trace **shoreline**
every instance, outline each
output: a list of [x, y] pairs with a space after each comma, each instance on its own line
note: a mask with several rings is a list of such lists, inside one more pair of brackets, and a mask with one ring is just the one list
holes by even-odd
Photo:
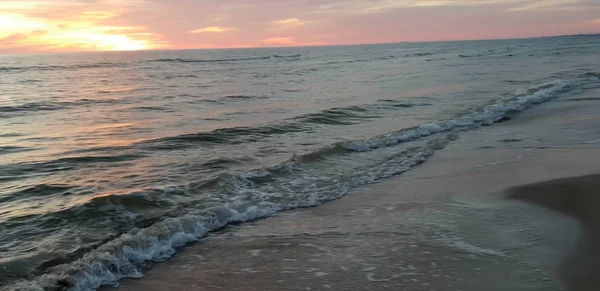
[[561, 264], [558, 270], [561, 281], [565, 283], [567, 290], [596, 290], [600, 283], [598, 268], [600, 267], [600, 244], [600, 211], [600, 198], [596, 196], [600, 191], [600, 174], [592, 174], [583, 176], [571, 177], [552, 180], [515, 187], [507, 190], [507, 198], [521, 200], [553, 210], [576, 218], [581, 226], [583, 232], [575, 245], [571, 250], [567, 257]]
[[[571, 291], [576, 290], [558, 266], [581, 245], [579, 222], [574, 218], [538, 206], [513, 199], [505, 199], [507, 189], [527, 189], [528, 185], [552, 180], [600, 173], [600, 147], [586, 140], [599, 140], [597, 131], [600, 121], [593, 101], [551, 102], [529, 110], [507, 122], [465, 133], [423, 164], [402, 175], [356, 189], [343, 198], [312, 208], [288, 211], [277, 216], [225, 228], [184, 249], [168, 261], [151, 266], [142, 280], [121, 280], [122, 287], [114, 290], [162, 290], [173, 288], [192, 290], [391, 290], [399, 288], [410, 290], [562, 290], [564, 280]], [[567, 128], [568, 136], [557, 136], [553, 130], [557, 127]]]

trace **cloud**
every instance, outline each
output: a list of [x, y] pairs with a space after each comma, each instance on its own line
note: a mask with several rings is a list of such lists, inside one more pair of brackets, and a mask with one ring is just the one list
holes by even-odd
[[456, 6], [460, 7], [471, 6], [479, 6], [501, 4], [505, 4], [526, 2], [529, 0], [435, 0], [429, 1], [423, 0], [421, 1], [416, 1], [410, 4], [410, 7], [429, 7], [452, 6]]
[[301, 19], [297, 18], [286, 18], [288, 19], [277, 20], [272, 22], [273, 25], [278, 26], [296, 26], [304, 24], [304, 23]]
[[205, 33], [222, 33], [232, 31], [237, 31], [238, 29], [234, 27], [226, 27], [215, 26], [211, 26], [203, 28], [193, 30], [188, 32], [192, 34]]
[[295, 39], [292, 37], [274, 37], [272, 38], [268, 38], [263, 40], [262, 42], [268, 44], [288, 45], [295, 43]]
[[349, 15], [372, 14], [389, 12], [400, 9], [421, 8], [452, 7], [474, 7], [496, 5], [510, 5], [516, 3], [525, 3], [534, 1], [536, 0], [373, 0], [369, 1], [357, 0], [349, 0], [335, 1], [335, 0], [328, 3], [317, 6], [317, 8], [308, 14], [345, 14]]
[[531, 0], [529, 1], [524, 1], [523, 5], [518, 6], [510, 10], [513, 11], [531, 11], [550, 10], [559, 11], [570, 10], [574, 11], [587, 9], [590, 8], [600, 8], [600, 2], [594, 2], [597, 0]]
[[0, 38], [10, 35], [12, 35], [29, 32], [31, 31], [50, 28], [48, 27], [52, 26], [40, 20], [21, 16], [22, 15], [4, 14], [0, 14]]
[[[288, 18], [286, 19], [276, 20], [271, 22], [271, 28], [267, 30], [274, 31], [283, 30], [300, 27], [310, 23], [299, 18]], [[314, 24], [315, 21], [310, 22]]]
[[62, 51], [144, 47], [159, 48], [257, 47], [303, 45], [338, 44], [410, 41], [521, 37], [598, 32], [600, 0], [230, 0], [226, 1], [200, 0], [0, 0], [0, 51], [7, 48], [27, 47], [27, 51]]
[[39, 1], [18, 1], [11, 0], [7, 1], [0, 1], [0, 11], [10, 12], [11, 11], [22, 11], [28, 9], [33, 9], [37, 7], [40, 3]]
[[[85, 50], [126, 50], [147, 49], [164, 47], [166, 43], [159, 34], [153, 33], [141, 25], [127, 25], [115, 19], [127, 12], [121, 4], [110, 0], [78, 0], [58, 2], [53, 3], [47, 0], [33, 1], [25, 1], [25, 5], [19, 8], [16, 1], [6, 1], [0, 0], [0, 7], [7, 9], [5, 13], [0, 14], [0, 51], [12, 50], [33, 51], [62, 51]], [[115, 6], [111, 6], [114, 2]]]
[[25, 17], [40, 18], [58, 20], [72, 20], [76, 17], [97, 17], [97, 19], [105, 19], [112, 18], [133, 10], [145, 10], [154, 6], [154, 0], [130, 0], [126, 1], [112, 0], [26, 0], [22, 1], [18, 0], [0, 0], [0, 11], [6, 12], [12, 14], [18, 14]]
[[128, 21], [128, 13], [135, 12], [143, 13], [149, 9], [153, 9], [153, 0], [133, 0], [129, 1], [111, 0], [27, 0], [23, 1], [11, 0], [0, 0], [0, 34], [0, 51], [12, 50], [31, 51], [118, 50], [148, 49], [165, 47], [167, 43], [160, 34], [152, 32], [142, 24]]

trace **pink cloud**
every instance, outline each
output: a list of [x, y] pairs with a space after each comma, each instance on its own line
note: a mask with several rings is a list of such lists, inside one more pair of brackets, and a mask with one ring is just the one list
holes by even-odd
[[214, 26], [210, 26], [208, 27], [202, 28], [189, 31], [189, 33], [195, 34], [200, 33], [221, 33], [239, 30], [237, 28], [233, 27], [226, 27]]
[[[111, 33], [127, 35], [133, 41], [145, 34], [145, 38], [161, 47], [176, 49], [183, 48], [270, 46], [366, 43], [528, 37], [563, 34], [600, 33], [597, 19], [600, 14], [600, 3], [596, 0], [371, 0], [235, 0], [224, 1], [204, 0], [133, 0], [129, 1], [111, 0], [0, 0], [0, 9], [11, 15], [18, 15], [29, 21], [30, 27], [21, 31], [13, 31], [3, 35], [26, 34], [34, 30], [68, 29], [67, 24], [91, 22], [94, 27], [112, 28]], [[43, 44], [32, 49], [45, 50]], [[6, 43], [0, 43], [0, 49], [6, 48]], [[11, 46], [24, 41], [14, 40]]]

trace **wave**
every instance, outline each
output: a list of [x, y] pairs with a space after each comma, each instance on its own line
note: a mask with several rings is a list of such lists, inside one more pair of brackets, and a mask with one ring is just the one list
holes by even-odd
[[[410, 108], [418, 106], [429, 106], [433, 104], [429, 103], [414, 103], [408, 102], [405, 100], [382, 99], [381, 99], [380, 99], [373, 105], [374, 107], [385, 108], [395, 107], [402, 108]], [[421, 99], [426, 99], [424, 98], [418, 98]]]
[[[378, 61], [395, 59], [399, 57], [398, 55], [388, 55], [384, 56], [379, 56], [374, 58], [366, 59], [361, 59], [341, 60], [331, 61], [324, 63], [328, 65], [341, 64], [346, 64], [361, 63], [365, 62]], [[317, 70], [319, 69], [314, 69]]]
[[265, 99], [270, 98], [266, 96], [248, 95], [228, 95], [220, 98], [220, 100], [227, 101], [233, 101], [246, 100], [250, 100]]
[[183, 78], [181, 79], [190, 78], [194, 79], [199, 77], [197, 76], [199, 75], [191, 74], [185, 74], [183, 75], [170, 75], [163, 77], [166, 79], [176, 79]]
[[14, 133], [0, 133], [0, 138], [11, 137], [19, 137], [25, 135], [21, 133], [16, 133], [12, 132]]
[[[332, 65], [333, 64], [347, 64], [367, 62], [375, 61], [390, 60], [401, 58], [402, 56], [405, 58], [421, 57], [428, 56], [436, 55], [439, 53], [431, 53], [425, 52], [427, 53], [414, 53], [402, 55], [391, 55], [379, 56], [374, 58], [366, 59], [360, 59], [342, 60], [330, 61], [324, 64]], [[437, 59], [428, 59], [428, 61], [437, 60], [445, 60], [445, 58], [441, 58]]]
[[[348, 64], [357, 63], [368, 62], [372, 60], [362, 59], [354, 59], [352, 60], [347, 60], [331, 61], [324, 63], [328, 65], [341, 64]], [[311, 69], [311, 71], [316, 71], [321, 69], [318, 68], [313, 68], [315, 69]]]
[[305, 130], [301, 125], [293, 124], [276, 124], [257, 127], [238, 127], [218, 129], [209, 132], [205, 132], [168, 137], [138, 143], [139, 146], [145, 147], [149, 147], [153, 149], [180, 149], [192, 146], [216, 144], [237, 144], [247, 142], [252, 142], [276, 135]]
[[212, 169], [223, 169], [227, 168], [231, 165], [237, 165], [242, 163], [244, 162], [236, 159], [226, 158], [215, 158], [217, 159], [212, 159], [206, 162], [201, 165], [202, 167], [206, 167]]
[[435, 61], [439, 61], [448, 60], [445, 58], [431, 58], [424, 60], [428, 62]]
[[599, 78], [600, 80], [600, 73], [594, 72], [589, 72], [582, 74], [583, 76], [588, 77]]
[[52, 111], [65, 109], [78, 106], [98, 104], [109, 104], [116, 103], [129, 102], [124, 100], [116, 99], [92, 99], [84, 98], [79, 100], [56, 102], [58, 101], [37, 102], [33, 102], [15, 105], [0, 106], [0, 118], [7, 117], [11, 117], [26, 114], [33, 112], [48, 111]]
[[0, 146], [0, 155], [15, 153], [21, 152], [35, 150], [32, 148], [16, 146]]
[[77, 156], [44, 161], [39, 161], [23, 163], [4, 164], [0, 169], [0, 182], [2, 181], [17, 180], [31, 173], [52, 173], [61, 172], [67, 170], [77, 169], [77, 168], [87, 164], [108, 163], [116, 163], [139, 159], [145, 157], [144, 155], [136, 154], [123, 154], [119, 155], [108, 155], [86, 156]]
[[[124, 278], [139, 278], [143, 276], [142, 269], [150, 263], [166, 260], [173, 256], [177, 249], [231, 223], [237, 223], [274, 215], [278, 212], [301, 207], [315, 206], [343, 196], [356, 187], [405, 172], [424, 162], [438, 150], [444, 147], [461, 132], [504, 121], [513, 115], [535, 105], [555, 99], [577, 87], [574, 83], [557, 80], [518, 91], [514, 96], [479, 108], [475, 108], [455, 118], [433, 122], [368, 139], [337, 143], [308, 154], [297, 156], [281, 164], [236, 175], [224, 174], [184, 187], [163, 189], [175, 195], [196, 196], [200, 193], [207, 194], [198, 199], [177, 206], [177, 211], [169, 211], [169, 215], [146, 220], [147, 227], [130, 231], [105, 243], [68, 264], [54, 267], [51, 271], [37, 278], [11, 286], [15, 290], [92, 290]], [[171, 195], [160, 195], [160, 190], [150, 190], [120, 197], [100, 197], [89, 202], [85, 207], [103, 208], [124, 205], [130, 208], [161, 207], [169, 209], [173, 204], [162, 199]], [[354, 162], [365, 152], [414, 140], [423, 140], [423, 142], [377, 161], [370, 161], [371, 155], [364, 156], [363, 168], [344, 169], [344, 159], [338, 159], [342, 155], [353, 155]], [[338, 167], [310, 167], [314, 163], [332, 159]], [[222, 164], [232, 161], [217, 159], [206, 163]], [[360, 114], [365, 108], [353, 109]]]
[[[146, 227], [130, 231], [109, 241], [68, 264], [56, 266], [49, 272], [37, 278], [11, 286], [15, 290], [92, 290], [104, 285], [111, 284], [123, 278], [139, 278], [143, 276], [142, 269], [150, 263], [166, 260], [173, 256], [177, 249], [231, 223], [237, 223], [270, 216], [285, 210], [314, 206], [342, 197], [354, 188], [405, 172], [424, 162], [437, 151], [443, 148], [461, 132], [500, 122], [519, 112], [538, 104], [560, 97], [575, 87], [573, 83], [557, 80], [519, 91], [513, 97], [479, 108], [475, 108], [453, 119], [438, 121], [368, 139], [338, 143], [308, 154], [294, 157], [288, 161], [272, 167], [251, 171], [237, 175], [225, 174], [187, 188], [174, 188], [175, 194], [186, 195], [192, 188], [208, 195], [203, 198], [181, 205], [167, 216], [155, 219]], [[364, 156], [363, 168], [344, 169], [344, 159], [336, 159], [338, 155], [353, 155], [354, 159], [361, 158], [361, 153], [418, 139], [424, 142], [377, 161], [370, 161], [371, 156]], [[110, 205], [143, 205], [149, 201], [148, 196], [160, 199], [168, 195], [151, 195], [139, 192], [131, 197], [103, 197], [89, 203], [103, 207]], [[337, 167], [313, 167], [309, 165], [331, 158], [335, 159]]]
[[[112, 283], [122, 278], [138, 278], [142, 276], [141, 268], [151, 262], [163, 261], [171, 257], [177, 249], [231, 223], [242, 222], [270, 216], [278, 212], [294, 208], [316, 206], [328, 201], [342, 197], [355, 187], [407, 171], [426, 160], [435, 151], [446, 144], [448, 139], [439, 141], [421, 149], [404, 152], [382, 164], [375, 170], [351, 174], [342, 181], [326, 181], [321, 177], [295, 168], [291, 165], [283, 165], [264, 170], [258, 170], [220, 181], [219, 185], [220, 193], [214, 193], [212, 200], [219, 202], [200, 209], [190, 209], [179, 216], [165, 217], [148, 227], [127, 233], [101, 246], [68, 265], [54, 266], [51, 272], [29, 282], [19, 282], [13, 289], [93, 290], [103, 285]], [[275, 180], [284, 188], [274, 190], [271, 186]], [[322, 183], [313, 183], [320, 179]]]
[[425, 106], [430, 104], [414, 104], [403, 101], [385, 100], [380, 100], [373, 104], [366, 104], [359, 106], [353, 106], [342, 108], [334, 108], [291, 118], [273, 124], [251, 127], [237, 127], [217, 129], [209, 132], [204, 132], [168, 137], [140, 142], [136, 145], [153, 149], [167, 150], [182, 149], [193, 146], [204, 145], [227, 144], [236, 144], [260, 141], [269, 138], [290, 133], [301, 132], [314, 129], [314, 125], [349, 125], [359, 123], [366, 120], [380, 117], [375, 110], [395, 110], [417, 106]]
[[26, 79], [28, 80], [23, 80], [17, 82], [20, 84], [30, 84], [43, 83], [43, 81], [38, 79]]
[[[83, 69], [106, 68], [110, 68], [124, 66], [131, 63], [158, 62], [192, 63], [208, 63], [231, 62], [236, 62], [260, 60], [267, 60], [272, 58], [283, 59], [296, 59], [301, 57], [303, 55], [297, 54], [291, 55], [277, 55], [256, 57], [240, 58], [218, 59], [200, 59], [178, 58], [164, 58], [151, 60], [147, 60], [128, 62], [105, 62], [89, 63], [69, 65], [42, 65], [20, 66], [0, 66], [0, 72], [15, 72], [38, 71], [76, 70]], [[188, 77], [197, 77], [195, 76], [185, 76]]]
[[308, 114], [292, 118], [294, 120], [304, 123], [309, 123], [331, 125], [349, 125], [353, 124], [362, 119], [368, 119], [377, 117], [374, 115], [367, 114], [368, 108], [357, 106], [351, 106], [353, 107], [340, 108], [336, 108], [320, 111], [322, 112]]
[[298, 163], [303, 163], [301, 164], [316, 162], [329, 159], [342, 154], [347, 153], [347, 151], [342, 145], [342, 143], [337, 143], [330, 145], [309, 153], [301, 155], [294, 155], [289, 162]]
[[274, 58], [298, 58], [302, 56], [301, 54], [295, 54], [291, 55], [273, 55]]
[[0, 114], [4, 113], [8, 113], [28, 111], [44, 111], [57, 110], [63, 108], [60, 103], [48, 102], [34, 102], [28, 103], [18, 105], [10, 106], [0, 106]]
[[[99, 210], [105, 212], [111, 207], [118, 208], [124, 207], [130, 210], [138, 208], [147, 209], [151, 207], [154, 208], [160, 208], [164, 209], [174, 205], [173, 201], [169, 199], [165, 199], [167, 192], [170, 196], [177, 195], [175, 189], [171, 189], [168, 191], [163, 191], [156, 190], [130, 193], [125, 195], [110, 195], [92, 198], [89, 202], [69, 210], [74, 213], [81, 215], [83, 208], [87, 211], [91, 209]], [[111, 206], [108, 209], [107, 206]]]
[[513, 57], [516, 55], [512, 53], [511, 54], [512, 50], [513, 49], [507, 48], [503, 50], [501, 50], [491, 49], [484, 52], [475, 53], [471, 54], [459, 54], [458, 56], [461, 58], [479, 58], [493, 56], [500, 56]]
[[504, 80], [504, 82], [514, 84], [529, 84], [533, 82], [526, 80], [525, 80]]
[[570, 102], [587, 101], [595, 101], [600, 100], [600, 97], [583, 97], [581, 98], [574, 98], [566, 99], [563, 101]]
[[107, 104], [124, 103], [128, 103], [132, 102], [130, 100], [118, 99], [112, 99], [105, 97], [96, 99], [84, 98], [71, 101], [67, 101], [59, 102], [58, 104], [65, 107], [70, 106], [90, 105], [101, 104]]
[[67, 185], [57, 184], [40, 184], [32, 187], [26, 188], [12, 193], [4, 196], [0, 196], [0, 203], [4, 203], [16, 200], [22, 197], [29, 198], [33, 196], [40, 197], [58, 194], [66, 195], [69, 190], [73, 189], [73, 187]]
[[467, 54], [459, 54], [458, 56], [461, 58], [477, 58], [490, 56], [497, 55], [509, 54], [511, 50], [512, 49], [506, 49], [502, 51], [495, 49], [489, 49], [485, 51], [481, 51], [477, 53]]
[[406, 129], [396, 132], [390, 133], [365, 140], [351, 142], [345, 145], [346, 150], [365, 151], [384, 146], [388, 146], [412, 140], [438, 133], [450, 131], [459, 128], [466, 128], [474, 126], [487, 125], [506, 120], [512, 114], [519, 112], [532, 106], [559, 97], [561, 93], [568, 91], [571, 87], [568, 82], [558, 80], [532, 87], [522, 91], [517, 92], [515, 98], [505, 101], [501, 101], [472, 111], [466, 114], [453, 119], [437, 121]]
[[68, 70], [90, 69], [99, 68], [111, 68], [125, 65], [127, 63], [121, 62], [100, 62], [96, 63], [89, 63], [73, 65], [53, 65], [45, 66], [37, 65], [17, 67], [12, 67], [8, 66], [2, 67], [0, 65], [0, 72], [15, 72], [38, 71], [45, 71]]
[[121, 88], [105, 89], [97, 91], [97, 93], [102, 94], [109, 94], [116, 93], [131, 92], [136, 90], [139, 88], [133, 87], [123, 87], [125, 88]]
[[462, 58], [470, 58], [479, 57], [488, 56], [485, 54], [475, 54], [469, 55], [463, 54], [459, 54], [459, 57]]
[[175, 110], [171, 108], [164, 106], [136, 106], [132, 107], [126, 109], [128, 110], [139, 111], [160, 111], [171, 112], [175, 112]]
[[172, 63], [170, 62], [177, 63], [210, 63], [233, 62], [240, 62], [247, 61], [264, 60], [271, 59], [273, 56], [265, 56], [261, 57], [256, 57], [240, 58], [218, 59], [200, 59], [178, 58], [167, 58], [150, 60], [147, 62], [163, 62]]
[[76, 164], [99, 163], [103, 163], [120, 162], [133, 160], [138, 159], [144, 157], [143, 155], [135, 154], [124, 154], [120, 155], [116, 155], [96, 156], [81, 156], [62, 158], [57, 159], [50, 162], [45, 162], [45, 164]]
[[419, 53], [407, 54], [404, 56], [408, 58], [411, 57], [419, 57], [435, 55], [436, 54], [432, 53], [425, 52], [423, 53]]

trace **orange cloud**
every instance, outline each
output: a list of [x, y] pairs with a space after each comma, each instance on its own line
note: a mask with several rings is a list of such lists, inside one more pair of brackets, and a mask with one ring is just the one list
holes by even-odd
[[305, 25], [307, 23], [306, 22], [298, 18], [288, 18], [286, 19], [279, 20], [273, 21], [271, 22], [272, 28], [268, 29], [271, 31], [275, 31], [288, 29]]
[[43, 29], [46, 29], [50, 27], [48, 24], [38, 20], [25, 17], [21, 16], [22, 15], [4, 14], [5, 15], [0, 14], [0, 38], [19, 33]]
[[103, 7], [102, 5], [114, 4], [114, 0], [99, 0], [90, 4], [75, 2], [60, 2], [55, 4], [51, 2], [41, 0], [39, 1], [10, 1], [0, 2], [0, 7], [5, 9], [6, 13], [0, 15], [0, 51], [62, 51], [85, 50], [138, 50], [164, 47], [166, 43], [162, 41], [161, 36], [147, 31], [145, 27], [141, 26], [107, 25], [108, 21], [122, 15], [126, 7], [118, 6], [111, 6]]
[[272, 23], [273, 25], [278, 26], [296, 26], [304, 24], [304, 23], [301, 19], [297, 18], [287, 18], [289, 19], [285, 19], [274, 21]]
[[232, 31], [237, 31], [237, 28], [233, 27], [225, 27], [216, 26], [212, 26], [203, 28], [199, 29], [196, 29], [188, 32], [193, 34], [204, 33], [220, 33]]

